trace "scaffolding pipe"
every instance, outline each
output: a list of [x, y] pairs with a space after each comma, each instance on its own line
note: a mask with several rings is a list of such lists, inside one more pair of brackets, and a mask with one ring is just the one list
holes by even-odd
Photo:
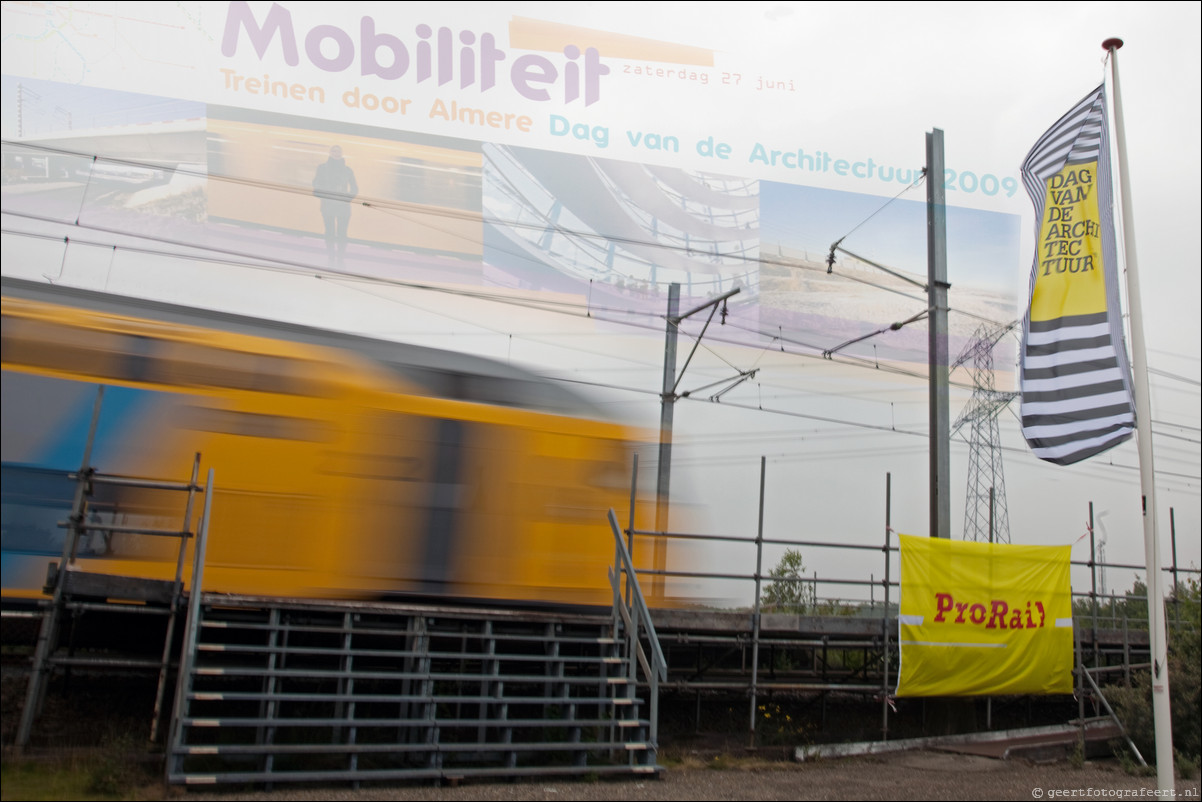
[[756, 716], [758, 667], [760, 640], [762, 572], [766, 457], [760, 456], [760, 477], [758, 522], [756, 542], [757, 553], [755, 577], [755, 594], [752, 624], [752, 655], [749, 724], [749, 747], [754, 749], [756, 738]]
[[91, 473], [90, 461], [103, 401], [105, 386], [101, 385], [97, 390], [72, 506], [71, 525], [64, 543], [61, 561], [55, 574], [52, 600], [41, 625], [33, 659], [33, 665], [15, 743], [18, 754], [28, 746], [34, 719], [40, 714], [50, 670], [49, 660], [59, 637], [59, 619], [64, 603], [64, 592], [69, 564], [74, 562], [76, 545], [81, 525], [85, 518]]
[[890, 658], [889, 639], [889, 603], [891, 508], [891, 473], [886, 473], [886, 480], [884, 544], [883, 551], [885, 565], [884, 584], [884, 605], [882, 617], [882, 641], [884, 653], [884, 658], [882, 668], [882, 741], [888, 741], [889, 679], [889, 662]]

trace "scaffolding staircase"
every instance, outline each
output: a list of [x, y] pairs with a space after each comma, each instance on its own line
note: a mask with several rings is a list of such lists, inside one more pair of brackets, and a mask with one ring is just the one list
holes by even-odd
[[657, 774], [657, 695], [666, 667], [624, 543], [615, 527], [615, 568], [610, 573], [615, 607], [609, 615], [340, 602], [319, 603], [205, 594], [188, 621], [168, 754], [167, 782], [185, 785], [372, 782], [560, 775]]
[[642, 702], [634, 695], [608, 618], [347, 603], [325, 605], [247, 598], [205, 598], [179, 691], [167, 781], [176, 784], [383, 781], [561, 774], [655, 772], [655, 750]]

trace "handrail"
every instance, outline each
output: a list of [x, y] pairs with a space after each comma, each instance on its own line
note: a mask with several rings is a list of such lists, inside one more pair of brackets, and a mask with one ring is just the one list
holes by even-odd
[[[653, 654], [652, 668], [660, 681], [667, 681], [667, 664], [651, 616], [640, 587], [633, 561], [622, 537], [623, 533], [612, 507], [607, 514], [615, 540], [615, 568], [627, 576], [627, 587], [632, 590], [632, 611], [638, 614], [638, 624], [646, 629]], [[611, 571], [611, 582], [616, 593], [621, 592], [618, 583], [620, 574]]]
[[[186, 695], [191, 687], [191, 678], [198, 648], [204, 572], [213, 497], [214, 469], [209, 467], [205, 486], [203, 510], [197, 528], [190, 588], [177, 677], [175, 698], [173, 703], [168, 747], [169, 755], [180, 746], [182, 735], [182, 720]], [[165, 765], [168, 777], [173, 769], [170, 756]]]
[[[648, 745], [647, 757], [655, 764], [658, 745], [658, 698], [660, 682], [667, 682], [667, 665], [651, 615], [642, 592], [630, 553], [623, 538], [623, 531], [619, 525], [614, 510], [609, 508], [608, 518], [615, 541], [615, 553], [614, 566], [608, 570], [613, 596], [615, 641], [619, 630], [619, 621], [625, 629], [627, 644], [627, 695], [633, 699], [639, 665], [647, 677], [649, 710]], [[644, 629], [651, 648], [651, 659], [649, 663], [640, 635], [640, 626]], [[621, 590], [623, 573], [626, 579], [625, 595]]]

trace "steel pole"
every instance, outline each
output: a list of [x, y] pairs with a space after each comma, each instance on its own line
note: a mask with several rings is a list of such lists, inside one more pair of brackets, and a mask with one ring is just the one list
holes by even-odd
[[942, 129], [933, 129], [926, 137], [927, 191], [928, 293], [929, 424], [930, 474], [929, 496], [930, 510], [930, 537], [950, 538], [949, 393], [948, 342], [948, 299], [945, 190], [944, 185], [944, 142]]
[[[680, 321], [678, 317], [679, 309], [680, 285], [673, 282], [669, 287], [663, 378], [661, 398], [661, 424], [657, 481], [656, 530], [665, 533], [669, 527], [669, 510], [673, 419], [674, 413], [678, 330]], [[664, 538], [660, 537], [654, 540], [653, 563], [655, 569], [662, 571], [666, 564], [666, 544]], [[652, 597], [659, 598], [663, 579], [657, 574], [652, 581]]]
[[1112, 67], [1116, 145], [1122, 214], [1131, 348], [1131, 359], [1136, 410], [1137, 444], [1139, 454], [1146, 563], [1150, 653], [1152, 665], [1152, 689], [1158, 787], [1163, 795], [1170, 795], [1175, 788], [1174, 776], [1166, 625], [1164, 619], [1164, 594], [1156, 514], [1153, 447], [1151, 428], [1151, 406], [1145, 341], [1142, 320], [1142, 307], [1131, 193], [1126, 158], [1126, 145], [1116, 51], [1123, 45], [1122, 39], [1110, 38], [1101, 45], [1109, 54]]

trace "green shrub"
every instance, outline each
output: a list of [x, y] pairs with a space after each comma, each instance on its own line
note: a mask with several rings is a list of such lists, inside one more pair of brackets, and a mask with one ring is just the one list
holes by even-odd
[[[1170, 604], [1176, 603], [1180, 606], [1181, 622], [1169, 628], [1168, 663], [1172, 733], [1177, 769], [1184, 776], [1197, 771], [1202, 751], [1202, 600], [1197, 579], [1178, 585]], [[1109, 686], [1104, 693], [1146, 761], [1153, 761], [1155, 753], [1154, 724], [1150, 672], [1141, 672], [1134, 677], [1132, 687]]]

